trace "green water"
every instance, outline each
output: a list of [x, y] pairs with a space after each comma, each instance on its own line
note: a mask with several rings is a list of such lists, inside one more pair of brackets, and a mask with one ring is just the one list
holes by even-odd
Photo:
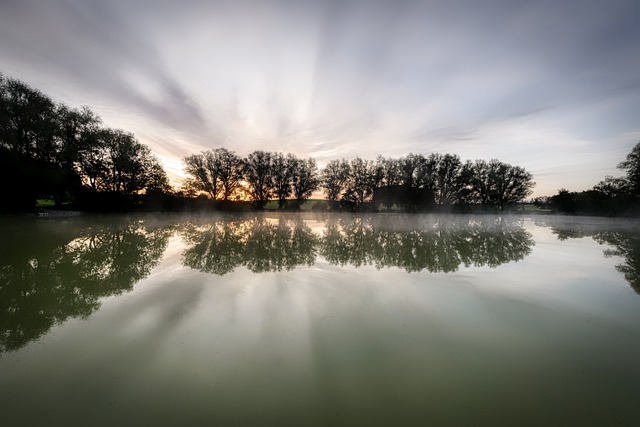
[[640, 418], [640, 225], [632, 222], [591, 218], [397, 215], [359, 216], [315, 216], [266, 214], [245, 216], [149, 217], [0, 218], [0, 425], [220, 425], [298, 426], [445, 425], [638, 425]]

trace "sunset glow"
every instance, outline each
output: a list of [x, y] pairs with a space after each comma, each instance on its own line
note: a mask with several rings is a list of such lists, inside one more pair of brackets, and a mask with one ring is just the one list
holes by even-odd
[[243, 156], [256, 149], [314, 157], [321, 168], [334, 158], [400, 157], [409, 153], [455, 153], [465, 160], [496, 158], [531, 170], [537, 184], [534, 195], [552, 195], [561, 186], [575, 191], [591, 187], [606, 175], [617, 175], [616, 165], [640, 138], [637, 113], [640, 109], [640, 33], [635, 22], [640, 10], [637, 1], [611, 1], [517, 2], [497, 0], [479, 3], [472, 1], [271, 1], [163, 2], [156, 6], [124, 1], [70, 1], [8, 0], [0, 4], [0, 72], [17, 78], [72, 106], [89, 105], [108, 125], [131, 131], [159, 157], [175, 186], [184, 178], [182, 157], [208, 149], [225, 147]]

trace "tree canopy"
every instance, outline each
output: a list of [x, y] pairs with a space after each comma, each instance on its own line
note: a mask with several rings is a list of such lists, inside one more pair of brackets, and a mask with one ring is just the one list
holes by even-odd
[[548, 206], [557, 212], [569, 214], [611, 215], [636, 216], [640, 215], [640, 142], [638, 142], [627, 155], [625, 159], [617, 165], [618, 169], [624, 171], [626, 175], [618, 177], [607, 176], [591, 189], [579, 192], [571, 192], [564, 188], [559, 189], [557, 194], [548, 199]]
[[38, 197], [53, 198], [57, 206], [66, 200], [74, 202], [87, 201], [87, 194], [112, 193], [125, 197], [149, 191], [170, 191], [166, 173], [161, 164], [146, 145], [142, 144], [129, 132], [104, 126], [100, 118], [86, 106], [76, 110], [63, 104], [55, 104], [50, 97], [20, 81], [0, 75], [0, 152], [2, 156], [0, 163], [0, 181], [6, 190], [2, 199], [3, 210], [32, 210]]

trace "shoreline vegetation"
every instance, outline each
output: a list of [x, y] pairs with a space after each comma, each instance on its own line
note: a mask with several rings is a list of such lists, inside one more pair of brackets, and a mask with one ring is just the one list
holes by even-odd
[[[535, 185], [532, 174], [521, 167], [507, 164], [495, 159], [463, 162], [456, 154], [411, 154], [398, 158], [377, 157], [376, 161], [359, 158], [333, 160], [320, 170], [313, 158], [300, 159], [293, 154], [258, 150], [243, 157], [226, 148], [218, 148], [187, 156], [183, 160], [186, 179], [180, 188], [172, 188], [162, 165], [147, 146], [139, 142], [132, 133], [104, 126], [100, 118], [87, 106], [75, 109], [54, 101], [46, 95], [23, 82], [0, 74], [0, 180], [5, 188], [0, 199], [0, 213], [39, 213], [43, 216], [71, 216], [83, 212], [115, 213], [122, 212], [258, 211], [263, 210], [297, 211], [470, 213], [497, 212], [559, 213], [610, 216], [640, 216], [640, 142], [618, 167], [627, 173], [625, 177], [607, 177], [591, 190], [572, 192], [561, 188], [556, 196], [536, 198], [525, 204]], [[322, 191], [327, 199], [313, 199]]]

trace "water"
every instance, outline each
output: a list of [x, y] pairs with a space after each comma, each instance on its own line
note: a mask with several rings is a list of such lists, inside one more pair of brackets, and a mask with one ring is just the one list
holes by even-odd
[[293, 425], [637, 425], [640, 411], [637, 401], [640, 384], [640, 225], [627, 221], [586, 218], [395, 215], [321, 217], [267, 214], [243, 216], [149, 217], [5, 218], [0, 219], [0, 421], [4, 425]]

